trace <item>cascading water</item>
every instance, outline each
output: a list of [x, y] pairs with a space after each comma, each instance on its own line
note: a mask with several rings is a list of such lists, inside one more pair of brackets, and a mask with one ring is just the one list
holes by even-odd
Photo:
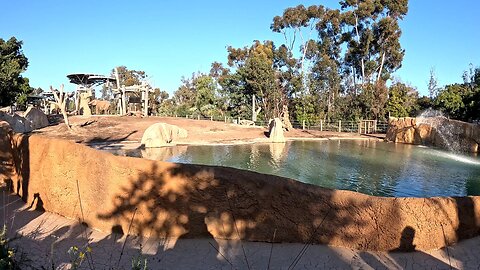
[[441, 142], [435, 142], [438, 144], [442, 145], [448, 150], [457, 153], [462, 151], [461, 143], [461, 139], [460, 135], [462, 131], [459, 127], [451, 124], [449, 119], [444, 116], [442, 112], [429, 108], [420, 114], [416, 119], [416, 125], [419, 126], [423, 124], [429, 125], [435, 133], [441, 140]]

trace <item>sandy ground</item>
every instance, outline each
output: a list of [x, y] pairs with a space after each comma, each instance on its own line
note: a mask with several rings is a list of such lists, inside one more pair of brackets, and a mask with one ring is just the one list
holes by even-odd
[[290, 244], [291, 243], [275, 244], [213, 239], [153, 239], [104, 233], [87, 228], [77, 221], [67, 219], [55, 214], [33, 210], [16, 196], [7, 194], [4, 190], [0, 190], [0, 199], [3, 203], [0, 213], [2, 223], [8, 226], [9, 245], [16, 249], [16, 257], [20, 264], [21, 269], [69, 269], [72, 263], [78, 256], [70, 256], [67, 251], [75, 246], [84, 252], [88, 246], [91, 250], [87, 254], [78, 269], [130, 269], [133, 261], [146, 262], [148, 269], [477, 269], [480, 264], [480, 237], [464, 241], [457, 245], [444, 249], [427, 252], [396, 253], [376, 252], [362, 252], [350, 249], [318, 245]]
[[[103, 142], [116, 142], [139, 143], [145, 130], [152, 124], [160, 122], [176, 125], [187, 130], [188, 134], [187, 138], [178, 140], [176, 144], [199, 144], [228, 143], [249, 142], [266, 141], [267, 139], [265, 132], [269, 131], [264, 127], [249, 127], [233, 124], [229, 124], [222, 122], [169, 117], [151, 117], [145, 118], [129, 116], [122, 117], [118, 116], [95, 116], [87, 117], [79, 116], [69, 117], [72, 127], [72, 131], [69, 131], [60, 118], [59, 123], [40, 130], [35, 131], [36, 134], [75, 141], [79, 143], [89, 144]], [[344, 133], [309, 130], [294, 129], [284, 133], [287, 139], [299, 138], [306, 139], [333, 138], [370, 138], [354, 133]], [[384, 135], [376, 135], [376, 137], [381, 137]]]

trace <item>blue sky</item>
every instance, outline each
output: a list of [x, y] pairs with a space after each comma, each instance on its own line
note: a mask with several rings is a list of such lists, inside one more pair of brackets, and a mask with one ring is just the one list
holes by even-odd
[[[264, 1], [143, 1], [100, 1], [20, 0], [12, 1], [0, 0], [0, 38], [7, 39], [13, 35], [24, 42], [24, 52], [29, 59], [30, 64], [25, 76], [29, 77], [32, 86], [47, 89], [50, 85], [57, 86], [64, 82], [68, 91], [76, 87], [68, 82], [66, 74], [83, 72], [107, 75], [114, 66], [124, 65], [131, 69], [144, 70], [150, 77], [150, 83], [171, 93], [178, 88], [182, 76], [188, 76], [197, 71], [208, 72], [212, 61], [226, 62], [226, 46], [242, 47], [251, 44], [253, 40], [272, 40], [282, 43], [283, 37], [269, 29], [273, 17], [282, 13], [285, 8], [301, 4], [307, 5], [319, 4], [338, 9], [338, 1], [298, 1], [294, 0]], [[409, 83], [425, 95], [430, 68], [435, 69], [440, 85], [462, 81], [461, 75], [470, 63], [480, 67], [480, 33], [478, 29], [480, 22], [480, 1], [472, 0], [442, 1], [424, 0], [410, 0], [409, 13], [401, 24], [403, 33], [401, 43], [406, 52], [402, 68], [394, 75], [403, 81]]]

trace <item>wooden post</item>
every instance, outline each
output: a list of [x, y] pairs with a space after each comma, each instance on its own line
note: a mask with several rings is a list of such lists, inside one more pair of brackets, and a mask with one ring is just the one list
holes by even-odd
[[341, 120], [339, 120], [338, 123], [338, 132], [341, 132]]
[[149, 98], [148, 94], [149, 90], [148, 92], [148, 87], [145, 87], [144, 102], [144, 116], [147, 117], [148, 115], [148, 102]]
[[358, 133], [361, 134], [361, 128], [362, 130], [361, 125], [361, 120], [358, 124]]
[[238, 117], [238, 121], [237, 124], [240, 124], [240, 117]]
[[210, 120], [213, 121], [213, 116], [212, 117], [211, 115]]
[[228, 117], [224, 116], [224, 122], [227, 123], [227, 118]]
[[303, 120], [302, 123], [302, 129], [305, 130], [305, 120]]
[[198, 114], [197, 119], [200, 120], [200, 115], [199, 116]]
[[122, 86], [122, 115], [126, 115], [128, 113], [127, 110], [126, 93], [126, 91], [125, 86]]
[[323, 131], [323, 120], [320, 120], [320, 131]]
[[252, 121], [254, 121], [254, 123], [257, 119], [256, 110], [255, 95], [253, 95], [252, 98]]

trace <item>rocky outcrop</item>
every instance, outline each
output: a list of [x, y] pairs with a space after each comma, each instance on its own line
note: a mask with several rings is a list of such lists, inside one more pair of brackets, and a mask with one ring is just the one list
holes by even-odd
[[479, 151], [480, 137], [480, 125], [473, 124], [455, 120], [448, 119], [444, 117], [416, 118], [407, 118], [389, 118], [389, 126], [386, 135], [386, 140], [393, 142], [412, 144], [432, 145], [449, 150], [475, 153]]
[[169, 146], [174, 145], [174, 140], [181, 138], [187, 138], [187, 131], [174, 125], [163, 123], [156, 123], [147, 128], [144, 133], [141, 142], [146, 148], [155, 147]]
[[32, 131], [34, 129], [32, 129], [30, 121], [19, 115], [15, 113], [13, 115], [7, 114], [9, 113], [0, 112], [0, 121], [4, 121], [8, 123], [12, 130], [18, 133], [27, 133]]
[[[0, 161], [6, 166], [0, 167], [0, 175], [14, 192], [33, 208], [41, 208], [83, 222], [89, 226], [107, 232], [127, 232], [151, 238], [165, 237], [237, 239], [252, 241], [271, 241], [274, 234], [276, 242], [318, 243], [364, 250], [410, 250], [414, 248], [421, 250], [436, 249], [479, 234], [480, 230], [480, 197], [430, 198], [394, 198], [376, 197], [348, 191], [327, 189], [285, 178], [223, 167], [177, 164], [136, 158], [116, 156], [68, 141], [48, 138], [37, 135], [27, 136], [13, 133], [4, 127], [0, 129]], [[11, 171], [3, 170], [8, 165]]]
[[32, 107], [28, 107], [24, 114], [25, 119], [29, 121], [32, 129], [38, 129], [46, 127], [49, 125], [48, 119], [45, 113], [39, 109], [37, 108]]
[[89, 106], [90, 101], [92, 96], [92, 92], [88, 91], [84, 93], [80, 93], [79, 110], [81, 115], [87, 116], [91, 116], [91, 110]]
[[286, 142], [286, 140], [283, 133], [283, 126], [282, 121], [278, 118], [273, 118], [275, 119], [270, 119], [269, 124], [269, 136], [270, 142], [277, 143], [282, 143]]

